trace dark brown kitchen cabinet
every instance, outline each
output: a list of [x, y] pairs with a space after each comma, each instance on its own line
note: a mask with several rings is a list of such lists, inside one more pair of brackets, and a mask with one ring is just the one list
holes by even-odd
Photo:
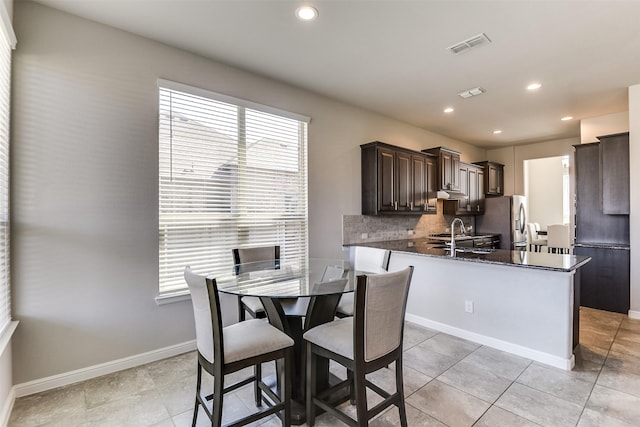
[[602, 209], [604, 214], [617, 215], [630, 214], [629, 183], [629, 132], [625, 133], [615, 134], [597, 137], [600, 142], [599, 146], [601, 183]]
[[420, 152], [404, 149], [380, 142], [373, 142], [361, 146], [362, 200], [362, 213], [366, 215], [387, 214], [413, 214], [435, 213], [436, 205], [435, 170], [433, 158]]
[[484, 181], [484, 194], [487, 196], [504, 196], [504, 165], [496, 162], [488, 161], [483, 161], [481, 162], [473, 162], [477, 165], [483, 167]]
[[445, 147], [438, 147], [434, 148], [428, 149], [421, 151], [434, 155], [438, 157], [439, 163], [440, 176], [439, 189], [444, 190], [461, 191], [460, 186], [461, 185], [459, 172], [460, 166], [460, 153]]
[[467, 199], [455, 200], [445, 200], [443, 205], [445, 214], [450, 215], [470, 215], [483, 214], [484, 210], [485, 190], [484, 192], [485, 183], [484, 174], [485, 176], [484, 168], [473, 164], [467, 164], [460, 162], [459, 171], [460, 192], [467, 195]]
[[437, 190], [437, 166], [435, 157], [420, 154], [414, 154], [411, 156], [412, 166], [412, 177], [411, 182], [413, 187], [411, 201], [409, 208], [410, 212], [423, 213], [435, 213], [437, 204], [436, 202]]
[[[575, 211], [576, 236], [574, 254], [592, 257], [590, 261], [581, 268], [581, 304], [588, 307], [623, 313], [628, 313], [630, 298], [630, 227], [629, 214], [604, 214], [603, 200], [609, 200], [601, 193], [604, 189], [603, 179], [610, 174], [611, 163], [602, 160], [602, 145], [607, 137], [599, 137], [600, 142], [575, 145], [576, 206]], [[628, 176], [628, 169], [626, 172], [616, 171], [613, 175]]]
[[630, 223], [628, 215], [612, 215], [604, 214], [600, 201], [602, 197], [599, 191], [601, 187], [600, 178], [606, 172], [600, 171], [602, 163], [600, 159], [600, 142], [574, 145], [575, 150], [576, 202], [575, 212], [576, 242], [584, 244], [596, 244], [607, 243], [617, 245], [630, 245]]
[[424, 202], [423, 208], [426, 213], [436, 213], [437, 205], [437, 192], [439, 188], [438, 169], [438, 159], [434, 156], [426, 154], [425, 157], [426, 179], [427, 180], [426, 187], [426, 199], [422, 201]]
[[399, 212], [405, 212], [410, 211], [413, 201], [413, 175], [412, 167], [413, 167], [411, 154], [400, 151], [395, 152], [396, 171], [395, 180], [396, 180], [395, 187], [396, 192], [395, 209]]
[[629, 286], [630, 276], [630, 251], [624, 248], [585, 246], [575, 246], [574, 251], [575, 255], [587, 256], [591, 257], [591, 261], [581, 267], [581, 305], [593, 308], [627, 314], [630, 306], [630, 290]]

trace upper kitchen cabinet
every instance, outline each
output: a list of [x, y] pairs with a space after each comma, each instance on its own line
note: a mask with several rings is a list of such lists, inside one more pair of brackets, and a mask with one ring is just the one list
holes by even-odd
[[484, 191], [486, 196], [504, 196], [504, 165], [496, 162], [488, 161], [474, 162], [474, 163], [484, 168]]
[[630, 214], [629, 183], [629, 132], [597, 137], [600, 142], [599, 147], [599, 152], [601, 165], [600, 169], [602, 190], [602, 209], [604, 214], [621, 215]]
[[436, 147], [430, 149], [422, 150], [422, 151], [436, 156], [439, 161], [440, 174], [439, 190], [445, 190], [460, 191], [460, 176], [458, 172], [460, 168], [460, 152], [455, 151], [445, 147]]
[[362, 211], [363, 215], [388, 214], [413, 214], [435, 213], [436, 209], [436, 174], [435, 159], [422, 153], [397, 147], [377, 141], [361, 146], [362, 198]]
[[603, 162], [600, 156], [600, 142], [575, 145], [575, 173], [576, 181], [575, 186], [576, 198], [575, 213], [576, 235], [576, 243], [594, 245], [606, 243], [616, 246], [629, 245], [630, 224], [628, 215], [613, 215], [605, 214], [600, 201], [605, 198], [599, 191], [602, 186], [601, 178], [608, 174], [608, 171], [602, 171]]
[[467, 195], [467, 199], [455, 200], [444, 200], [443, 205], [444, 213], [448, 215], [475, 215], [484, 213], [485, 187], [485, 172], [483, 167], [473, 164], [468, 164], [459, 162], [459, 172], [460, 192]]

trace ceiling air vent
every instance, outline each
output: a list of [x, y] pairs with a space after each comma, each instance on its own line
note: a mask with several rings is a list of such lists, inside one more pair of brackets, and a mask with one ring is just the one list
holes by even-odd
[[486, 34], [482, 33], [475, 36], [453, 45], [447, 48], [451, 53], [456, 54], [462, 53], [467, 51], [473, 48], [483, 44], [490, 43], [491, 41]]
[[482, 88], [478, 87], [470, 89], [464, 91], [457, 94], [462, 98], [468, 98], [479, 95], [485, 92], [486, 91]]

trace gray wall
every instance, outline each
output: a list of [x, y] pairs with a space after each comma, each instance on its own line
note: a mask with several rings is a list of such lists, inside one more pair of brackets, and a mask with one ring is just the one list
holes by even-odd
[[18, 384], [193, 340], [194, 334], [190, 301], [158, 306], [154, 300], [158, 288], [157, 195], [157, 78], [169, 79], [311, 116], [309, 132], [310, 248], [311, 256], [341, 256], [341, 215], [360, 213], [360, 145], [375, 139], [415, 149], [444, 145], [463, 151], [467, 160], [483, 160], [486, 154], [483, 150], [276, 82], [213, 62], [183, 51], [28, 2], [18, 2], [14, 10], [18, 47], [14, 54], [13, 156], [13, 281], [14, 317], [21, 321], [13, 341], [14, 384]]

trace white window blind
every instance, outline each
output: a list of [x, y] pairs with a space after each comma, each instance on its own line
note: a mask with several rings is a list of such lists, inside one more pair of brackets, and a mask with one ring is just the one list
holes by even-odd
[[10, 270], [10, 253], [9, 244], [10, 240], [9, 219], [9, 134], [10, 112], [11, 64], [11, 53], [16, 41], [4, 4], [0, 4], [0, 11], [0, 336], [11, 320]]
[[214, 274], [233, 271], [232, 248], [246, 246], [281, 245], [281, 259], [304, 259], [307, 255], [307, 119], [302, 116], [168, 81], [159, 81], [159, 288], [162, 297], [187, 292], [182, 272], [187, 264], [200, 273]]

